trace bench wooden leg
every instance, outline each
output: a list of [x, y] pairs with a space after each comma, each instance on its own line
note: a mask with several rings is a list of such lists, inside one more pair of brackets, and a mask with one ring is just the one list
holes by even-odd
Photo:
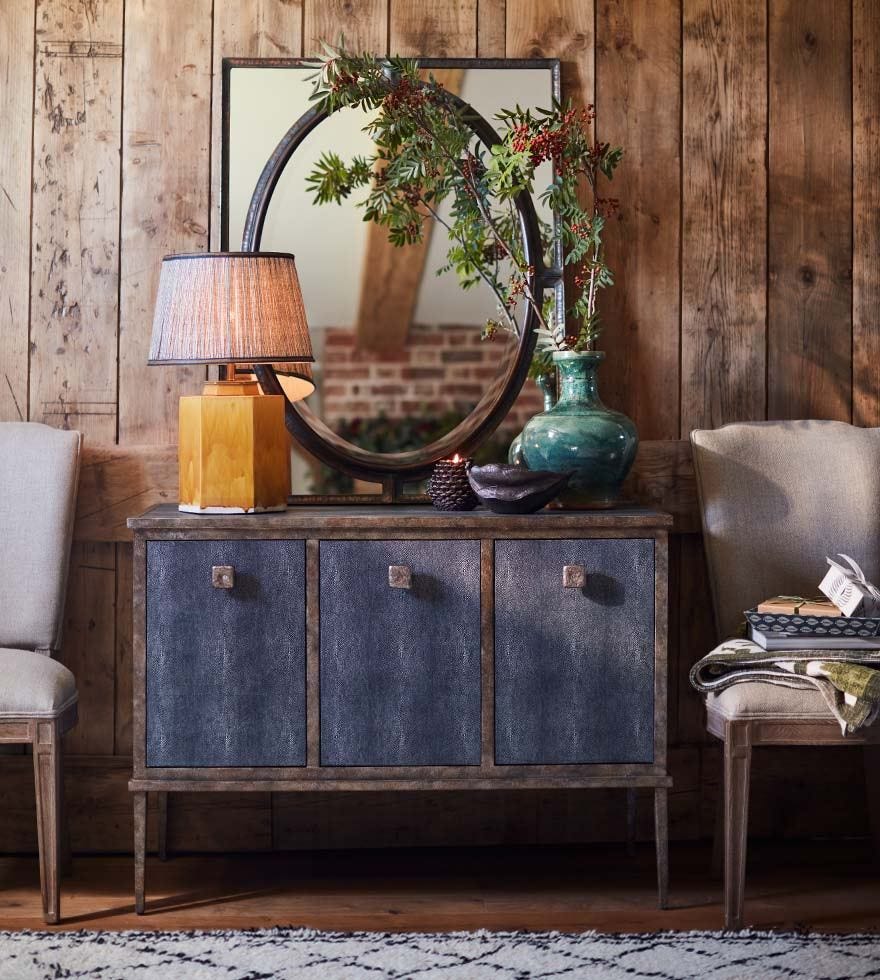
[[45, 921], [49, 924], [56, 924], [60, 921], [61, 819], [62, 771], [61, 740], [57, 721], [37, 722], [33, 751], [42, 906]]
[[655, 829], [658, 887], [658, 907], [665, 910], [668, 906], [669, 869], [668, 864], [668, 792], [665, 787], [655, 789]]
[[725, 929], [741, 929], [743, 922], [744, 890], [747, 852], [748, 813], [751, 752], [751, 733], [749, 722], [732, 722], [727, 724], [724, 748], [725, 845], [724, 850], [724, 911]]

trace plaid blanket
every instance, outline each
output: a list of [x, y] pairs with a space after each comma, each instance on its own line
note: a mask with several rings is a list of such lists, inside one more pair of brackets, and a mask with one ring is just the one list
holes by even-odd
[[725, 642], [695, 664], [690, 673], [691, 684], [699, 691], [705, 693], [718, 692], [736, 683], [758, 681], [796, 688], [812, 687], [820, 691], [844, 734], [851, 734], [874, 722], [880, 712], [880, 650], [767, 651], [752, 641], [744, 639], [734, 639]]

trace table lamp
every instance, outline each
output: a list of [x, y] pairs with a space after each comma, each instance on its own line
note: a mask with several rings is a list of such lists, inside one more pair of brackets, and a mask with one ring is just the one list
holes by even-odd
[[284, 423], [284, 397], [263, 394], [255, 380], [236, 378], [236, 364], [284, 362], [301, 381], [304, 398], [311, 374], [307, 363], [314, 360], [293, 256], [285, 253], [202, 253], [167, 255], [162, 264], [148, 364], [224, 364], [228, 381], [207, 381], [200, 396], [182, 396], [179, 403], [179, 510], [194, 513], [250, 513], [285, 510], [290, 489], [289, 436]]

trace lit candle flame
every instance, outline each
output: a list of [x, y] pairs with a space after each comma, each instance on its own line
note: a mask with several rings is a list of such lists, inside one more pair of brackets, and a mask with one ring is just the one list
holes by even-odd
[[456, 464], [460, 463], [462, 461], [460, 455], [456, 453], [453, 457], [452, 460], [453, 463]]

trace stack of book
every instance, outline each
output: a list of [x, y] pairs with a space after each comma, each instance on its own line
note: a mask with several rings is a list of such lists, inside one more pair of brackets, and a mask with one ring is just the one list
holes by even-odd
[[846, 616], [827, 598], [809, 599], [792, 596], [776, 596], [762, 602], [754, 609], [746, 611], [750, 639], [767, 651], [818, 650], [880, 650], [880, 617]]

